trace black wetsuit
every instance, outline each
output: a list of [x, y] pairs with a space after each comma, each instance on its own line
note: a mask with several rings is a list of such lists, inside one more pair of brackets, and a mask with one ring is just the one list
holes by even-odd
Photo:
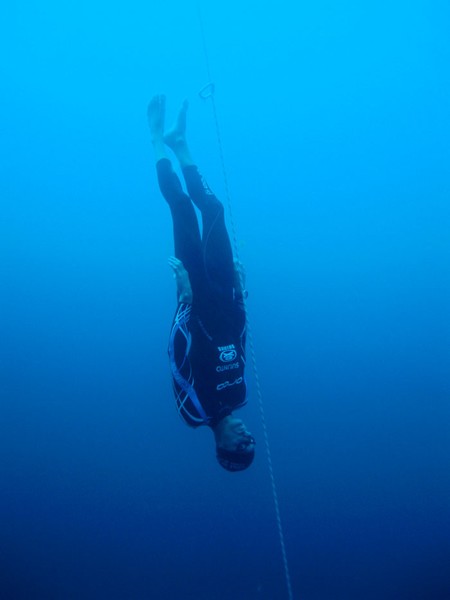
[[[232, 251], [225, 224], [223, 207], [194, 166], [184, 167], [183, 172], [189, 196], [183, 192], [181, 184], [168, 159], [163, 159], [157, 162], [158, 179], [161, 191], [169, 205], [172, 214], [176, 257], [181, 260], [189, 274], [193, 295], [192, 305], [184, 303], [179, 304], [173, 321], [168, 348], [178, 412], [187, 424], [194, 427], [201, 425], [214, 426], [218, 421], [246, 403], [246, 385], [244, 376], [246, 323], [245, 310], [242, 298], [237, 296], [233, 286], [234, 272]], [[202, 236], [191, 199], [202, 213]]]

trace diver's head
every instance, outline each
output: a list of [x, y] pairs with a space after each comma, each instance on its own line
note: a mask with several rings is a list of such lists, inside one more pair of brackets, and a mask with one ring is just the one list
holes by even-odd
[[232, 471], [238, 471], [243, 470], [249, 467], [253, 461], [255, 453], [255, 441], [252, 435], [248, 431], [242, 421], [229, 414], [221, 420], [213, 430], [216, 441], [216, 453], [217, 459], [220, 465], [227, 470]]

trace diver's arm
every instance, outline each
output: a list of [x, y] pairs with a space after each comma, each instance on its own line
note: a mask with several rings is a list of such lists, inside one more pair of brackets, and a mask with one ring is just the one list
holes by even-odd
[[188, 272], [184, 267], [183, 263], [175, 257], [170, 257], [168, 260], [169, 265], [173, 270], [177, 286], [178, 301], [179, 303], [192, 304], [193, 295]]

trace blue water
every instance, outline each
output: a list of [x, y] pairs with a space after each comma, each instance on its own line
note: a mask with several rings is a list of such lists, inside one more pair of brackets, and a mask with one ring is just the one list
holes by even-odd
[[[168, 333], [175, 306], [175, 289], [166, 258], [172, 254], [170, 215], [158, 191], [146, 119], [146, 105], [153, 93], [166, 92], [169, 123], [185, 96], [190, 100], [188, 127], [193, 153], [213, 189], [225, 199], [211, 105], [196, 96], [208, 79], [195, 3], [43, 2], [8, 3], [1, 8], [0, 146], [0, 598], [4, 599], [281, 600], [287, 597], [253, 377], [249, 372], [251, 400], [241, 414], [257, 439], [257, 460], [248, 472], [231, 475], [216, 466], [210, 431], [188, 429], [176, 416], [166, 355]], [[248, 274], [249, 304], [295, 600], [441, 600], [450, 598], [450, 444], [449, 439], [450, 259], [450, 9], [445, 1], [264, 3], [233, 1], [202, 8], [241, 257]]]

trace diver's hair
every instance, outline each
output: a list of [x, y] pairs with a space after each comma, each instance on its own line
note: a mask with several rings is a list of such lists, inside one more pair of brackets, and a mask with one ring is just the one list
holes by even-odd
[[217, 459], [220, 465], [225, 469], [232, 472], [244, 470], [248, 468], [252, 463], [254, 459], [255, 453], [254, 449], [250, 451], [229, 451], [217, 446], [216, 451]]

